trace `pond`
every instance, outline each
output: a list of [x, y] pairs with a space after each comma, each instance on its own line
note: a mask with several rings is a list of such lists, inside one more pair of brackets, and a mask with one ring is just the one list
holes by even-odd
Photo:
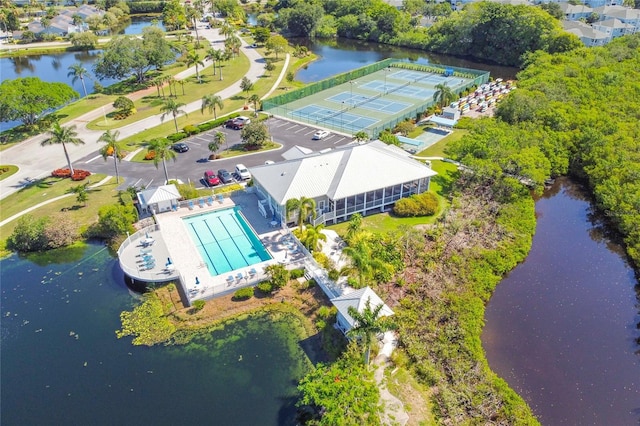
[[573, 424], [631, 425], [640, 423], [640, 348], [638, 344], [640, 320], [637, 295], [638, 282], [624, 256], [624, 248], [610, 236], [583, 188], [567, 179], [561, 179], [536, 203], [537, 227], [532, 248], [525, 262], [514, 269], [498, 286], [486, 310], [486, 325], [482, 337], [490, 367], [527, 401], [542, 423], [550, 425]]
[[2, 425], [42, 425], [77, 424], [95, 425], [196, 424], [239, 425], [279, 425], [295, 423], [296, 384], [310, 366], [289, 319], [273, 320], [264, 316], [236, 322], [221, 330], [205, 333], [187, 344], [178, 346], [134, 347], [130, 337], [117, 340], [115, 332], [119, 327], [119, 313], [139, 303], [124, 284], [122, 272], [103, 246], [98, 244], [68, 252], [49, 253], [46, 257], [27, 259], [14, 255], [0, 262], [1, 301], [0, 356]]
[[507, 67], [481, 63], [473, 60], [445, 55], [432, 54], [420, 50], [401, 48], [383, 44], [344, 39], [340, 39], [324, 41], [310, 41], [306, 39], [291, 39], [290, 43], [305, 46], [320, 58], [297, 72], [296, 79], [306, 83], [318, 81], [340, 73], [346, 72], [387, 58], [394, 58], [422, 64], [434, 63], [489, 71], [494, 78], [500, 77], [504, 79], [514, 79], [519, 69], [512, 67]]
[[[80, 97], [84, 97], [82, 83], [78, 78], [75, 83], [68, 75], [70, 66], [77, 63], [81, 64], [90, 74], [84, 79], [88, 94], [94, 93], [93, 86], [96, 81], [105, 87], [118, 82], [118, 80], [107, 78], [99, 81], [93, 74], [93, 66], [101, 50], [94, 50], [87, 52], [64, 52], [41, 55], [34, 55], [5, 58], [0, 58], [0, 74], [3, 80], [28, 77], [37, 77], [44, 81], [51, 82], [61, 82], [69, 85], [79, 93]], [[132, 18], [127, 25], [119, 34], [140, 34], [143, 28], [152, 25], [152, 17], [144, 16], [138, 16]], [[0, 122], [0, 131], [8, 130], [22, 123], [18, 121]], [[160, 28], [165, 29], [160, 22]]]

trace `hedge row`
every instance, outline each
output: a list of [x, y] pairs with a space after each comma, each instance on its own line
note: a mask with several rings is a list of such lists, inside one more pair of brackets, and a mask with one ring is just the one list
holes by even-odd
[[182, 131], [168, 135], [167, 139], [174, 143], [187, 138], [192, 135], [201, 133], [212, 129], [221, 125], [229, 119], [236, 118], [241, 114], [235, 112], [228, 115], [197, 125], [188, 125], [184, 127], [186, 131]]

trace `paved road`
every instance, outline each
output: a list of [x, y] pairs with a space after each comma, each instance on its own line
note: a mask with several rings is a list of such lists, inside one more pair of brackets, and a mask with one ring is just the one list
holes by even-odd
[[[232, 172], [236, 164], [241, 162], [248, 167], [260, 165], [268, 160], [277, 162], [283, 160], [282, 154], [287, 150], [296, 145], [308, 148], [317, 151], [334, 148], [351, 142], [353, 137], [332, 133], [319, 142], [310, 138], [319, 128], [278, 118], [271, 118], [266, 121], [275, 142], [282, 144], [282, 148], [272, 151], [255, 153], [240, 157], [210, 161], [206, 160], [210, 153], [207, 147], [216, 132], [220, 131], [226, 134], [226, 142], [222, 149], [241, 143], [240, 131], [220, 127], [192, 137], [184, 141], [190, 148], [188, 152], [177, 154], [175, 161], [168, 161], [167, 166], [170, 179], [178, 179], [184, 182], [193, 182], [197, 187], [204, 186], [203, 175], [205, 170], [213, 170], [226, 169]], [[119, 165], [120, 175], [126, 179], [120, 187], [125, 188], [130, 185], [143, 186], [159, 184], [164, 182], [164, 173], [161, 163], [157, 170], [152, 163], [137, 163], [123, 161]], [[96, 152], [76, 162], [77, 167], [88, 170], [94, 173], [114, 174], [114, 166], [111, 158], [107, 163]]]
[[[0, 153], [0, 164], [13, 164], [19, 166], [19, 172], [3, 180], [0, 186], [0, 199], [5, 197], [21, 189], [30, 179], [48, 176], [56, 168], [67, 167], [64, 155], [60, 146], [51, 146], [41, 147], [40, 142], [45, 139], [47, 135], [38, 135]], [[100, 108], [85, 114], [68, 124], [75, 124], [80, 138], [85, 141], [84, 145], [67, 147], [73, 163], [78, 159], [96, 155], [100, 146], [96, 143], [102, 132], [87, 129], [85, 124], [103, 115], [103, 110]], [[250, 59], [250, 68], [246, 75], [251, 81], [255, 81], [258, 77], [264, 74], [264, 60], [257, 51], [243, 42], [242, 51]], [[162, 123], [159, 114], [139, 121], [123, 127], [119, 128], [121, 138], [128, 137], [148, 128], [154, 127]], [[211, 42], [213, 48], [223, 48], [224, 37], [220, 35], [218, 29], [207, 30], [201, 27], [199, 34]], [[218, 93], [224, 100], [242, 92], [240, 88], [240, 80]], [[198, 100], [188, 104], [184, 109], [188, 113], [199, 110], [202, 102]], [[189, 70], [182, 73], [178, 76], [184, 78], [195, 73], [195, 66]], [[141, 93], [137, 92], [134, 97], [143, 96], [146, 92]], [[113, 107], [109, 106], [104, 108], [108, 113]], [[153, 87], [146, 90], [153, 92]], [[204, 64], [210, 65], [211, 61]]]

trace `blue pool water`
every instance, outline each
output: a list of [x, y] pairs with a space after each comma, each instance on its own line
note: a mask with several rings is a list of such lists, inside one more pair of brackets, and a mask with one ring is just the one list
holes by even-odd
[[188, 229], [191, 237], [208, 269], [211, 275], [215, 276], [265, 261], [272, 258], [237, 207], [182, 218]]

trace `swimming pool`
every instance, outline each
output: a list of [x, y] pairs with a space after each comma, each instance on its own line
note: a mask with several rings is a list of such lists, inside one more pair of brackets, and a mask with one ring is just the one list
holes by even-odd
[[234, 207], [182, 218], [184, 223], [203, 260], [206, 264], [211, 275], [215, 276], [242, 268], [271, 259], [271, 256], [249, 225], [238, 207]]

